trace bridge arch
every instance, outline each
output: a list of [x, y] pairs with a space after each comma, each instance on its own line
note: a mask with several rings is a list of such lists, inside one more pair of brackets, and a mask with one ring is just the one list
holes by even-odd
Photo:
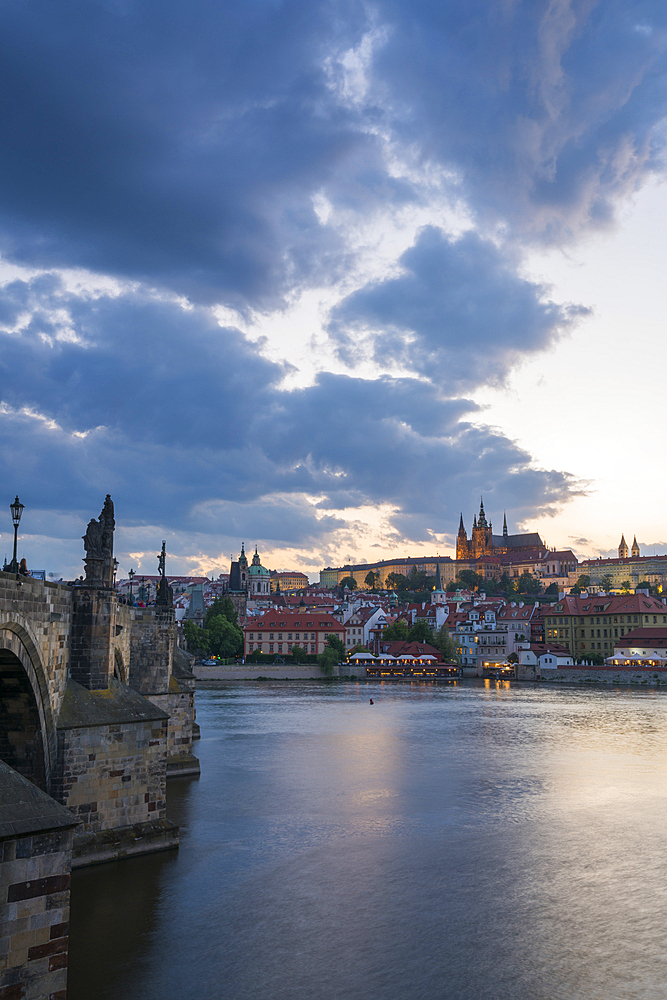
[[48, 792], [55, 765], [57, 748], [57, 738], [46, 673], [38, 648], [27, 623], [17, 620], [5, 620], [0, 625], [0, 756], [4, 761]]

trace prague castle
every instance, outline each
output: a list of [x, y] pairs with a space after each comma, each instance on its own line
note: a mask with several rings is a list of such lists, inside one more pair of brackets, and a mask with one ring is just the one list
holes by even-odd
[[482, 498], [479, 513], [474, 518], [471, 538], [468, 539], [461, 513], [456, 549], [456, 561], [473, 561], [483, 557], [525, 553], [546, 550], [539, 533], [508, 534], [506, 515], [504, 519], [502, 535], [494, 535], [491, 522], [487, 522]]

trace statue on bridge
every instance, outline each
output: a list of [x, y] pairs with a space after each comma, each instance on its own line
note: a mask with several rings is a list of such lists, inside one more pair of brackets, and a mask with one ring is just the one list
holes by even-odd
[[84, 585], [102, 587], [113, 587], [113, 541], [115, 525], [114, 514], [114, 506], [111, 497], [107, 494], [99, 519], [91, 519], [87, 527], [86, 533], [83, 538], [86, 555], [84, 560], [86, 573]]
[[156, 593], [156, 605], [171, 608], [173, 607], [173, 589], [169, 584], [166, 575], [165, 567], [166, 561], [166, 543], [163, 539], [161, 551], [157, 556], [158, 562], [158, 570], [160, 577]]

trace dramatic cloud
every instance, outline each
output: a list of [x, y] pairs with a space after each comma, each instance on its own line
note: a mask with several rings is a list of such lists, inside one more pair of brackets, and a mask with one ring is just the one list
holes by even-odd
[[[565, 502], [573, 486], [566, 475], [532, 470], [529, 456], [499, 433], [470, 425], [465, 419], [478, 409], [470, 400], [445, 398], [434, 385], [412, 379], [363, 379], [323, 373], [313, 386], [289, 391], [279, 387], [284, 369], [259, 357], [239, 332], [218, 327], [204, 309], [186, 309], [133, 292], [84, 298], [66, 291], [53, 276], [10, 283], [3, 304], [14, 324], [0, 336], [0, 383], [6, 387], [0, 412], [0, 458], [26, 503], [39, 509], [95, 511], [106, 491], [112, 492], [126, 524], [158, 523], [175, 532], [184, 528], [200, 534], [251, 537], [263, 541], [306, 544], [345, 526], [335, 511], [385, 503], [392, 506], [398, 531], [425, 540], [431, 530], [450, 532], [460, 503], [469, 505], [482, 487], [497, 490], [504, 504], [524, 514]], [[45, 530], [43, 513], [35, 529]]]
[[[4, 28], [0, 42], [0, 252], [26, 276], [5, 284], [0, 297], [0, 457], [5, 483], [42, 512], [39, 531], [61, 539], [62, 511], [95, 512], [109, 489], [132, 524], [225, 539], [237, 532], [293, 546], [298, 536], [310, 548], [350, 526], [350, 510], [382, 505], [397, 536], [419, 540], [452, 530], [452, 520], [484, 490], [491, 503], [527, 518], [566, 502], [575, 488], [566, 473], [537, 470], [530, 456], [500, 432], [480, 427], [477, 406], [460, 395], [501, 380], [521, 359], [552, 344], [585, 310], [551, 302], [548, 290], [522, 277], [522, 257], [535, 240], [562, 244], [611, 220], [616, 203], [652, 173], [662, 171], [667, 10], [655, 0], [619, 4], [609, 0], [452, 1], [263, 0], [214, 4], [198, 0], [0, 1]], [[256, 317], [287, 308], [312, 288], [333, 308], [327, 329], [295, 331], [272, 362], [232, 324], [220, 328], [212, 312], [232, 309], [251, 336]], [[287, 390], [291, 342], [320, 342], [312, 384]], [[325, 370], [338, 350], [337, 375]]]
[[502, 379], [523, 355], [543, 349], [586, 310], [579, 307], [562, 307], [545, 300], [545, 289], [518, 277], [506, 257], [494, 244], [470, 231], [454, 241], [432, 226], [424, 228], [415, 245], [404, 253], [399, 262], [404, 271], [400, 276], [362, 288], [345, 299], [334, 309], [331, 329], [341, 342], [341, 355], [350, 361], [365, 344], [359, 333], [371, 332], [373, 356], [378, 364], [391, 364], [442, 380], [450, 391], [465, 390]]

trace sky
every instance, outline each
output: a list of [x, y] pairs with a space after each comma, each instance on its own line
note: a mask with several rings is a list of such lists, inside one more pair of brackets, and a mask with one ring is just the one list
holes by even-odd
[[453, 555], [460, 511], [469, 529], [481, 495], [497, 529], [506, 510], [510, 530], [538, 530], [548, 544], [586, 557], [613, 554], [622, 533], [648, 553], [667, 550], [660, 422], [665, 348], [667, 6], [656, 1], [569, 0], [447, 0], [178, 2], [2, 0], [0, 95], [0, 458], [7, 516], [0, 519], [0, 556], [11, 556], [13, 536], [8, 506], [17, 492], [25, 505], [18, 549], [30, 566], [70, 579], [82, 572], [82, 534], [109, 492], [115, 501], [118, 572], [155, 573], [161, 541], [166, 539], [168, 573], [224, 573], [244, 542], [270, 569], [299, 569], [316, 579], [322, 566], [438, 552]]

